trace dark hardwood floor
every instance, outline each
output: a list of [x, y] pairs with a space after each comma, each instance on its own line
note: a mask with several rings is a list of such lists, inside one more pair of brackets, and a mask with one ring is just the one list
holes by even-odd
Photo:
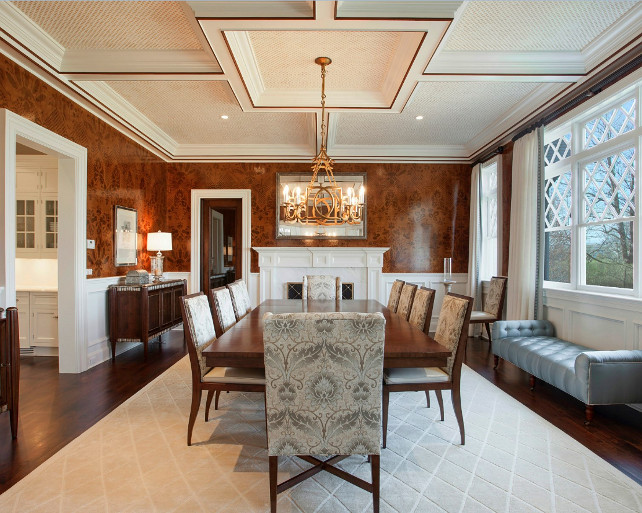
[[469, 338], [465, 364], [520, 402], [578, 441], [640, 484], [642, 484], [642, 413], [624, 405], [606, 406], [595, 406], [595, 418], [589, 426], [585, 426], [584, 404], [558, 389], [538, 380], [535, 389], [531, 391], [529, 385], [529, 375], [509, 362], [501, 361], [497, 370], [493, 370], [493, 356], [486, 339]]
[[[11, 442], [8, 414], [0, 414], [0, 493], [6, 490], [168, 368], [186, 354], [181, 332], [173, 331], [165, 338], [162, 346], [152, 342], [148, 359], [144, 361], [142, 344], [118, 357], [116, 363], [106, 362], [79, 375], [58, 375], [57, 359], [28, 357], [21, 360], [20, 418], [18, 440]], [[470, 338], [467, 351], [466, 364], [488, 380], [574, 438], [642, 485], [642, 414], [625, 406], [596, 407], [594, 421], [589, 427], [584, 425], [584, 406], [570, 396], [544, 383], [538, 383], [535, 392], [530, 392], [527, 374], [508, 362], [502, 362], [497, 372], [492, 369], [492, 357], [486, 340]]]
[[11, 441], [9, 414], [0, 414], [0, 494], [6, 490], [94, 424], [175, 363], [186, 354], [182, 331], [174, 330], [163, 336], [163, 343], [150, 342], [148, 360], [144, 359], [142, 344], [116, 357], [116, 362], [107, 361], [81, 374], [58, 374], [58, 359], [54, 357], [22, 357], [21, 364], [19, 410], [19, 426], [17, 440]]

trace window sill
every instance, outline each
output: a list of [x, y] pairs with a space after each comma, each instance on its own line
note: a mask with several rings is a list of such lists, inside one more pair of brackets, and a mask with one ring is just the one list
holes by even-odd
[[639, 312], [642, 307], [642, 298], [628, 296], [600, 293], [589, 291], [571, 289], [549, 288], [543, 288], [543, 294], [546, 305], [549, 300], [558, 300], [571, 301], [599, 306], [629, 310]]

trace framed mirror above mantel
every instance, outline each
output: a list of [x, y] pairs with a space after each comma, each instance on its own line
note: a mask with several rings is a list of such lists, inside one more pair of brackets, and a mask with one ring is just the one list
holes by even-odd
[[313, 187], [310, 182], [312, 175], [308, 173], [277, 173], [276, 196], [276, 239], [366, 239], [367, 235], [366, 188], [366, 172], [342, 173], [334, 173], [335, 185], [327, 175], [318, 174], [316, 182]]

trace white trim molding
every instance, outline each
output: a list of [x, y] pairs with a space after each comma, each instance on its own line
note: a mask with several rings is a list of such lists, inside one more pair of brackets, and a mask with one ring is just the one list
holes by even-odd
[[0, 209], [0, 223], [4, 230], [4, 237], [0, 243], [0, 284], [4, 289], [0, 302], [9, 306], [16, 304], [15, 260], [16, 256], [16, 141], [58, 158], [59, 241], [58, 260], [66, 265], [58, 265], [58, 295], [67, 299], [58, 304], [59, 369], [61, 373], [80, 373], [88, 368], [86, 340], [87, 336], [85, 291], [86, 273], [87, 176], [87, 149], [6, 109], [0, 109], [0, 195], [4, 203], [4, 208]]
[[192, 189], [191, 194], [191, 267], [190, 278], [188, 286], [191, 293], [201, 290], [200, 284], [201, 256], [200, 248], [201, 240], [201, 199], [241, 199], [242, 203], [241, 209], [242, 213], [242, 250], [241, 257], [242, 278], [248, 283], [250, 278], [251, 248], [251, 189]]

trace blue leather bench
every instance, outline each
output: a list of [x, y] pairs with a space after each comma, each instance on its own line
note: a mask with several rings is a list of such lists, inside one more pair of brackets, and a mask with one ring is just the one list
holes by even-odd
[[501, 359], [507, 360], [530, 374], [533, 389], [536, 377], [560, 389], [586, 404], [586, 422], [591, 422], [593, 415], [593, 405], [622, 404], [642, 403], [642, 350], [598, 351], [557, 338], [553, 324], [544, 320], [522, 320], [518, 321], [496, 321], [493, 326], [492, 349], [495, 356], [495, 369]]

